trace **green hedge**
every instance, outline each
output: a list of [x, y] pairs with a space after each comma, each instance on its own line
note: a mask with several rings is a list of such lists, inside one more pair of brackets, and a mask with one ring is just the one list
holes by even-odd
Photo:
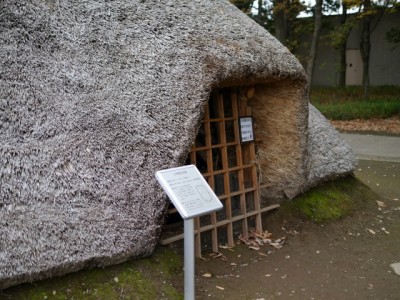
[[400, 117], [400, 101], [365, 101], [355, 102], [351, 102], [339, 103], [315, 103], [315, 105], [328, 119], [337, 120], [367, 119], [376, 118], [387, 118], [392, 117], [396, 115]]
[[370, 87], [369, 99], [363, 99], [363, 87], [325, 88], [317, 87], [312, 89], [311, 98], [311, 103], [315, 105], [328, 119], [337, 120], [367, 119], [376, 118], [386, 118], [396, 116], [400, 116], [400, 87], [390, 86], [382, 86], [378, 87]]

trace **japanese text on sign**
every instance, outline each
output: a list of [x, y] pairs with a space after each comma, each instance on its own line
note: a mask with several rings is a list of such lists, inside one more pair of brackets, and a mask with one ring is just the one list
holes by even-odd
[[171, 200], [182, 217], [182, 218], [186, 219], [205, 214], [222, 208], [222, 204], [198, 170], [193, 164], [189, 166], [186, 166], [159, 171], [155, 174], [157, 179]]
[[240, 132], [241, 142], [247, 142], [252, 141], [254, 140], [253, 125], [252, 118], [250, 117], [242, 117], [244, 118], [239, 118]]

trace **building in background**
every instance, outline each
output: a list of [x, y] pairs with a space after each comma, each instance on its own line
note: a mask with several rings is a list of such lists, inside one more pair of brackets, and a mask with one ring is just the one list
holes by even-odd
[[[370, 86], [376, 86], [389, 85], [400, 86], [400, 45], [391, 43], [387, 40], [386, 35], [389, 30], [393, 28], [400, 28], [400, 12], [383, 14], [381, 19], [376, 15], [372, 20], [371, 42], [370, 65]], [[328, 30], [325, 28], [321, 37], [312, 82], [312, 86], [337, 86], [339, 79], [339, 51], [332, 46], [327, 37]], [[347, 41], [346, 62], [346, 86], [362, 85], [362, 77], [363, 67], [360, 50], [360, 33], [361, 21], [351, 30]], [[333, 15], [331, 16], [324, 16], [326, 24], [333, 30], [339, 26], [339, 16]], [[307, 53], [306, 47], [299, 49], [298, 54], [304, 66]], [[306, 41], [303, 45], [309, 45]], [[307, 41], [309, 37], [303, 40]]]

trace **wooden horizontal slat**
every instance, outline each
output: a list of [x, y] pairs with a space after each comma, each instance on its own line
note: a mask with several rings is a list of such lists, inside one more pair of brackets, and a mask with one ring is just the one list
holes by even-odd
[[[259, 189], [266, 188], [271, 186], [271, 184], [263, 184], [265, 185], [261, 185], [258, 187], [254, 187], [245, 189], [242, 191], [238, 191], [229, 193], [229, 195], [221, 195], [217, 197], [221, 200], [223, 200], [229, 198], [227, 197], [232, 197], [237, 196], [242, 194], [251, 192]], [[176, 208], [170, 208], [169, 210], [168, 208], [168, 213], [172, 214], [177, 212]]]
[[253, 167], [255, 165], [249, 164], [244, 165], [235, 167], [231, 167], [227, 169], [216, 170], [211, 173], [210, 172], [204, 173], [202, 173], [203, 177], [208, 177], [214, 175], [224, 174], [224, 173], [237, 171], [239, 170]]
[[238, 142], [225, 142], [227, 143], [219, 144], [215, 144], [208, 146], [204, 146], [193, 148], [192, 148], [191, 152], [196, 152], [203, 151], [207, 150], [214, 149], [222, 148], [226, 146], [235, 146], [239, 144]]
[[221, 122], [224, 121], [235, 121], [238, 119], [234, 117], [227, 117], [225, 118], [220, 118], [204, 119], [202, 121], [202, 123]]
[[[280, 207], [280, 204], [276, 204], [260, 209], [260, 211], [255, 211], [247, 212], [246, 214], [233, 217], [229, 219], [222, 220], [218, 222], [214, 225], [213, 224], [204, 226], [199, 228], [200, 229], [195, 230], [195, 234], [196, 234], [214, 229], [216, 227], [221, 227], [226, 225], [229, 223], [237, 222], [238, 221], [251, 217], [260, 213], [263, 213]], [[175, 236], [161, 240], [160, 243], [162, 245], [166, 245], [184, 238], [184, 234], [180, 234]]]

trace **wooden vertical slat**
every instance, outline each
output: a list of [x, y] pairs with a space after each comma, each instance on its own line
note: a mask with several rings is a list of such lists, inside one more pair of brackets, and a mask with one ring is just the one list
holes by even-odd
[[194, 219], [194, 225], [196, 234], [195, 235], [195, 256], [198, 257], [202, 257], [201, 246], [201, 240], [200, 223], [200, 218], [198, 217]]
[[[255, 146], [254, 142], [250, 142], [248, 150], [250, 151], [248, 153], [250, 162], [253, 166], [251, 168], [251, 174], [250, 174], [253, 188], [254, 186], [257, 189], [253, 192], [254, 196], [253, 194], [254, 207], [255, 211], [260, 211], [261, 208], [260, 203], [261, 199], [260, 196], [259, 183], [257, 174], [257, 170], [255, 152]], [[256, 220], [256, 231], [261, 232], [262, 232], [262, 224], [261, 213], [260, 213], [255, 216]], [[251, 108], [248, 106], [246, 106], [246, 114], [251, 117]]]
[[[208, 182], [214, 191], [215, 189], [215, 185], [213, 167], [212, 144], [212, 139], [210, 123], [209, 119], [208, 121], [204, 123], [206, 136], [205, 136], [207, 151], [207, 171], [210, 175]], [[212, 247], [212, 248], [214, 252], [218, 252], [218, 238], [217, 229], [216, 225], [217, 221], [216, 213], [214, 212], [210, 214], [211, 224], [215, 226], [211, 229]], [[207, 110], [208, 116], [210, 116], [209, 111], [209, 105], [207, 105]]]
[[[240, 144], [240, 137], [238, 119], [241, 113], [240, 108], [240, 101], [238, 101], [236, 93], [232, 93], [231, 98], [234, 105], [233, 108], [233, 113], [235, 120], [234, 124], [235, 140], [237, 144], [237, 149], [236, 153], [237, 157], [237, 166], [240, 167], [238, 174], [239, 191], [241, 191], [240, 198], [240, 213], [245, 216], [246, 213], [246, 206], [244, 188], [244, 176], [243, 171], [242, 148]], [[246, 239], [248, 236], [248, 229], [247, 218], [245, 217], [242, 220], [242, 234]]]
[[[226, 142], [226, 138], [225, 121], [223, 121], [218, 123], [219, 130], [220, 134], [220, 138], [222, 161], [222, 166], [223, 170], [228, 170], [229, 166], [228, 159], [227, 147]], [[234, 245], [233, 226], [231, 222], [229, 222], [226, 229], [227, 233], [228, 246], [233, 247]], [[225, 199], [225, 209], [226, 219], [232, 219], [232, 212], [231, 197], [229, 196]], [[225, 119], [223, 98], [223, 94], [218, 94], [218, 113], [220, 118]], [[224, 191], [228, 196], [230, 193], [229, 172], [227, 171], [223, 173], [224, 179]]]
[[192, 151], [191, 150], [189, 157], [190, 155], [190, 163], [196, 165], [197, 165], [196, 152], [193, 148]]

